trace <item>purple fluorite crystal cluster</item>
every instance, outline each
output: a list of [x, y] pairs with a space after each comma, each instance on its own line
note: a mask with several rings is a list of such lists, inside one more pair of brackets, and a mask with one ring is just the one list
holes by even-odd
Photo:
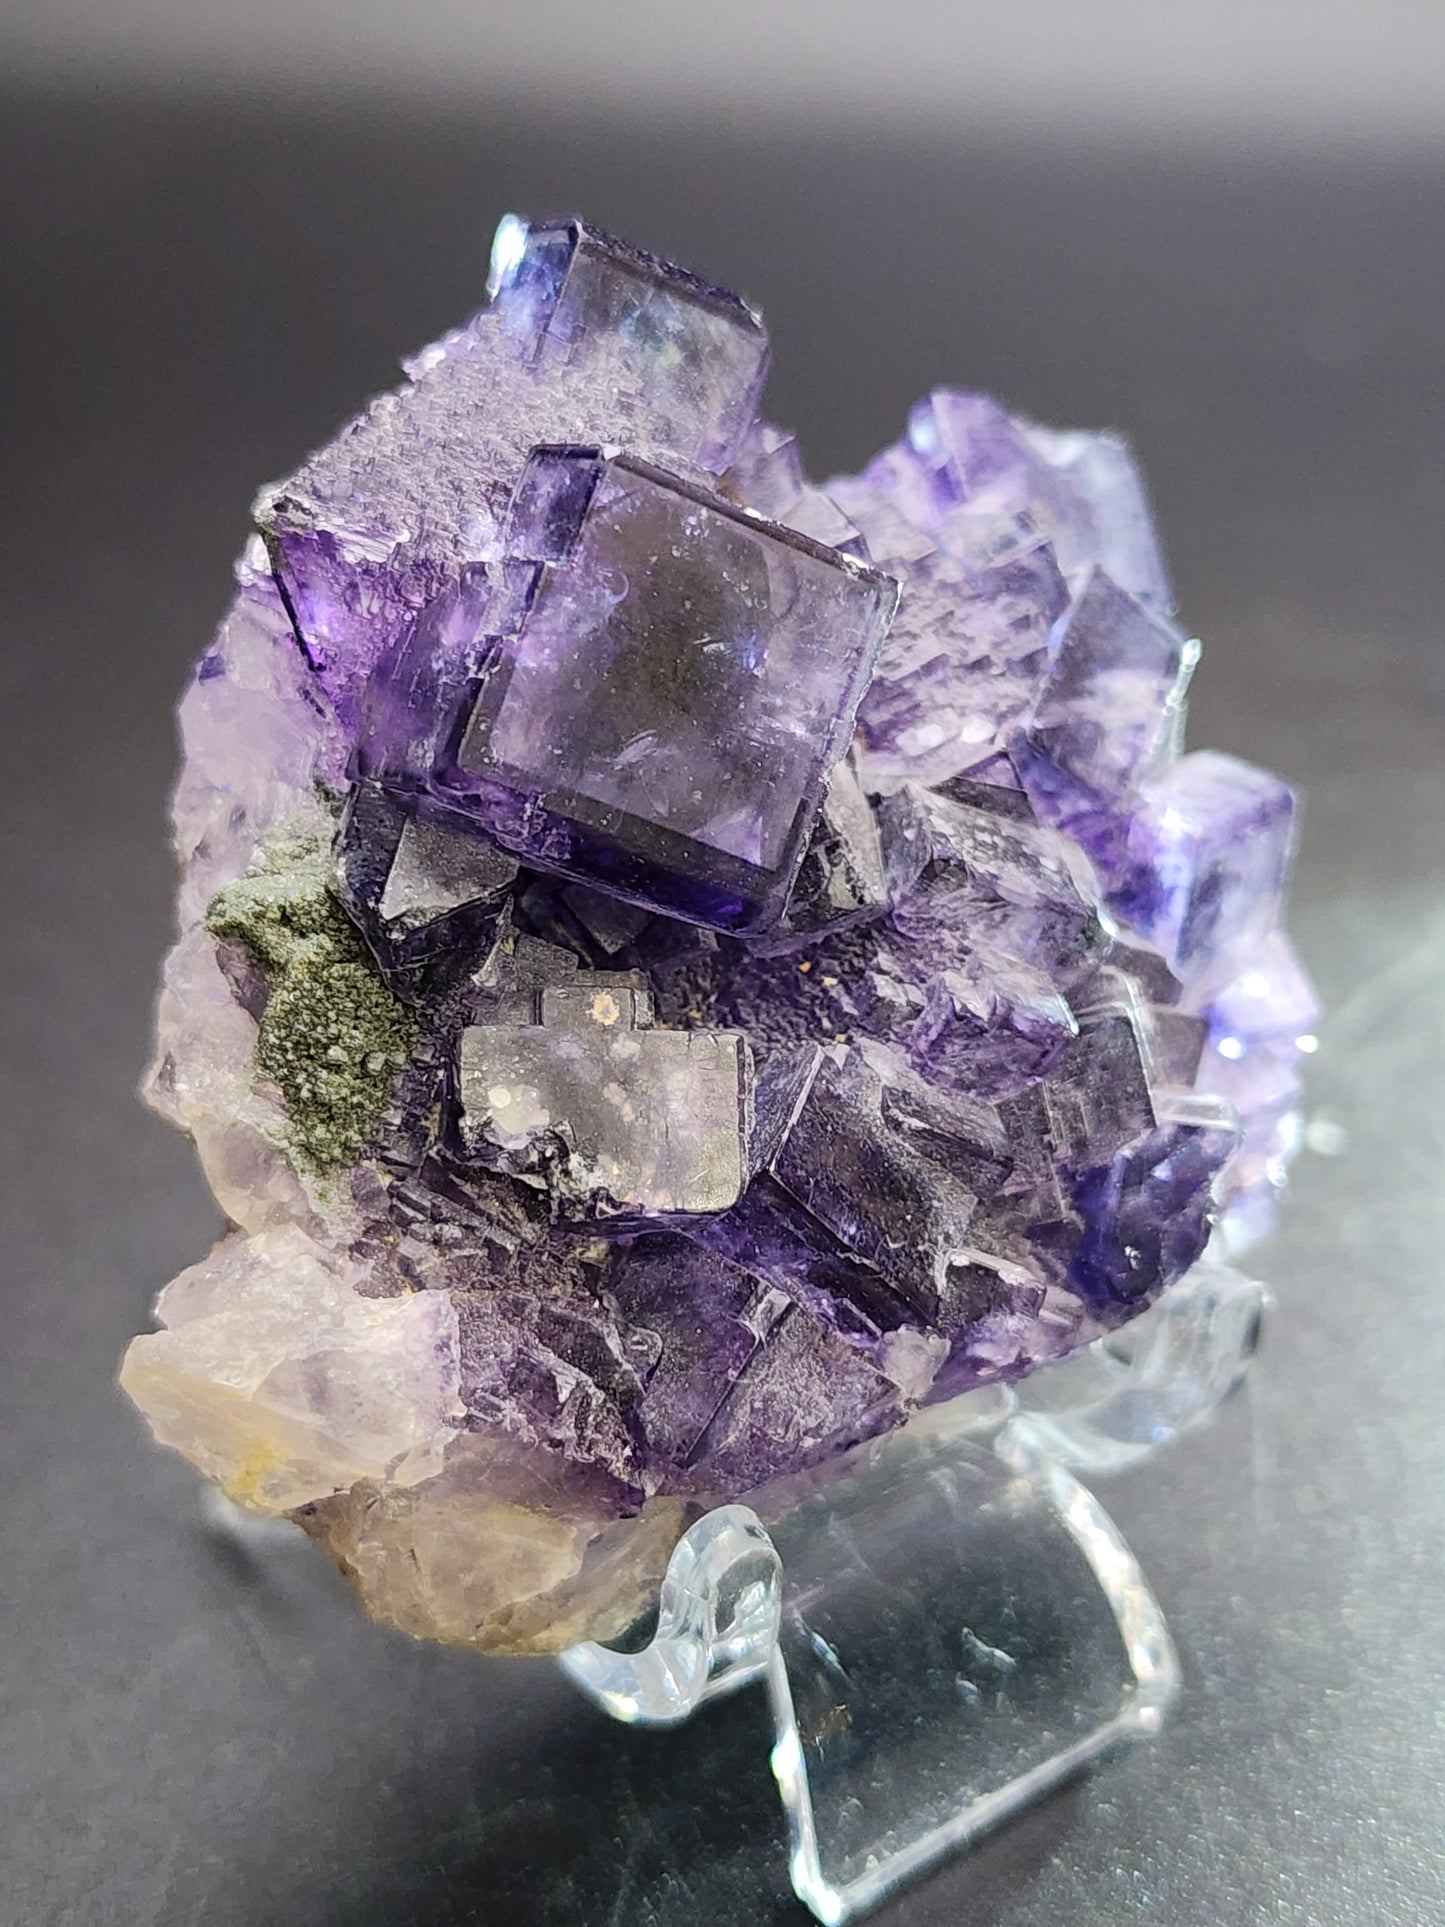
[[1117, 436], [1046, 431], [979, 395], [935, 392], [863, 474], [811, 487], [792, 441], [756, 416], [768, 355], [759, 317], [739, 299], [582, 225], [507, 221], [497, 235], [490, 306], [406, 365], [408, 378], [259, 503], [236, 602], [182, 706], [182, 938], [168, 966], [152, 1098], [193, 1135], [234, 1231], [161, 1298], [162, 1331], [134, 1342], [124, 1379], [158, 1431], [250, 1506], [296, 1515], [354, 1575], [374, 1612], [410, 1630], [520, 1651], [606, 1630], [633, 1610], [689, 1510], [813, 1465], [929, 1404], [1033, 1370], [1135, 1316], [1195, 1263], [1213, 1232], [1236, 1248], [1266, 1227], [1288, 1154], [1314, 1002], [1279, 924], [1296, 804], [1282, 781], [1223, 754], [1183, 751], [1184, 696], [1199, 648], [1179, 627], [1137, 469]]

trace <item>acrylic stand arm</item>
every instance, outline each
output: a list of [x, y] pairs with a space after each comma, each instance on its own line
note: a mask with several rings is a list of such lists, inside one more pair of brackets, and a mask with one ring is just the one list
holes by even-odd
[[782, 1565], [776, 1548], [757, 1516], [743, 1505], [729, 1505], [713, 1509], [684, 1535], [673, 1552], [660, 1592], [657, 1630], [646, 1649], [632, 1657], [592, 1642], [575, 1645], [561, 1659], [565, 1672], [598, 1704], [619, 1721], [657, 1726], [681, 1723], [704, 1701], [768, 1675], [777, 1651], [782, 1591]]
[[901, 1884], [1038, 1799], [1125, 1737], [1156, 1732], [1177, 1690], [1178, 1668], [1165, 1621], [1135, 1560], [1107, 1514], [1066, 1465], [1101, 1471], [1129, 1464], [1208, 1418], [1240, 1381], [1256, 1342], [1266, 1294], [1239, 1274], [1203, 1264], [1124, 1333], [1033, 1379], [1005, 1423], [969, 1424], [945, 1410], [861, 1452], [854, 1467], [766, 1525], [749, 1508], [729, 1504], [706, 1515], [678, 1542], [662, 1589], [656, 1633], [642, 1652], [627, 1654], [586, 1642], [561, 1659], [572, 1680], [617, 1719], [674, 1725], [716, 1695], [765, 1680], [775, 1726], [771, 1763], [787, 1820], [793, 1888], [820, 1921], [842, 1922], [868, 1910]]

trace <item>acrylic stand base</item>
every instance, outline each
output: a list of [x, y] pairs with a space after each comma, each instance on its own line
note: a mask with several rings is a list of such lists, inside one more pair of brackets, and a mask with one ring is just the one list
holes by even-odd
[[743, 1505], [720, 1506], [693, 1526], [673, 1552], [650, 1640], [625, 1652], [589, 1643], [572, 1648], [560, 1662], [576, 1684], [611, 1715], [630, 1724], [674, 1725], [718, 1695], [759, 1684], [769, 1697], [774, 1735], [770, 1761], [786, 1817], [794, 1891], [821, 1922], [855, 1918], [943, 1857], [1037, 1800], [1122, 1740], [1157, 1731], [1178, 1689], [1178, 1666], [1164, 1618], [1128, 1546], [1069, 1464], [1103, 1471], [1134, 1462], [1209, 1416], [1238, 1383], [1257, 1341], [1265, 1293], [1232, 1270], [1202, 1266], [1126, 1332], [1029, 1381], [1027, 1403], [950, 1407], [859, 1453], [853, 1466], [766, 1520]]

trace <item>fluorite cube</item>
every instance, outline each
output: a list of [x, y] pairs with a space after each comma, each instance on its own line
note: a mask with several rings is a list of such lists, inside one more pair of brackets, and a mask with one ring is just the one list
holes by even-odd
[[678, 1236], [656, 1233], [638, 1238], [619, 1259], [609, 1286], [627, 1321], [654, 1336], [657, 1354], [645, 1364], [636, 1421], [650, 1453], [680, 1471], [694, 1458], [708, 1428], [740, 1376], [793, 1303], [788, 1296], [747, 1271]]
[[514, 1007], [462, 1030], [457, 1073], [458, 1133], [464, 1154], [499, 1170], [545, 1182], [559, 1204], [577, 1213], [669, 1215], [727, 1210], [737, 1199], [746, 1181], [746, 1131], [751, 1067], [746, 1040], [737, 1032], [653, 1030], [648, 993], [609, 973], [577, 973], [574, 982], [539, 986], [532, 1001], [539, 1022], [508, 1021], [524, 1013]]
[[1198, 645], [1096, 568], [1052, 635], [1049, 665], [1012, 748], [1023, 782], [1041, 815], [1075, 837], [1108, 869], [1119, 863], [1123, 834], [1120, 826], [1142, 781], [1168, 762], [1178, 743], [1186, 688], [1198, 656]]
[[1278, 915], [1294, 842], [1295, 796], [1284, 781], [1227, 754], [1200, 750], [1185, 756], [1147, 785], [1127, 837], [1127, 874], [1113, 901], [1132, 927], [1158, 946], [1181, 977], [1194, 980], [1214, 969], [1229, 951], [1245, 949], [1268, 932]]
[[509, 888], [517, 876], [517, 860], [464, 824], [459, 829], [445, 820], [404, 807], [372, 782], [354, 786], [337, 832], [335, 888], [392, 989], [406, 1001], [417, 1001], [449, 965], [463, 965], [485, 947], [485, 940], [500, 934], [510, 911]]
[[1082, 581], [1095, 565], [1104, 568], [1116, 583], [1138, 599], [1167, 612], [1172, 596], [1141, 476], [1126, 441], [1118, 435], [1055, 431], [1013, 416], [987, 395], [945, 389], [935, 391], [911, 410], [906, 447], [929, 482], [927, 500], [940, 530], [952, 545], [969, 545], [987, 522], [1018, 514], [1047, 538], [1065, 575]]
[[921, 1012], [908, 1041], [909, 1059], [942, 1087], [992, 1098], [1007, 1094], [1046, 1074], [1057, 1062], [1078, 1029], [1068, 1003], [1043, 972], [1021, 960], [984, 949], [964, 955], [929, 985]]
[[897, 570], [906, 590], [859, 712], [865, 778], [871, 787], [887, 793], [909, 780], [939, 785], [990, 760], [1000, 739], [1024, 718], [1047, 660], [1050, 631], [1068, 603], [1067, 588], [1049, 546], [1037, 542], [984, 567], [939, 551], [911, 561], [890, 555], [886, 535], [875, 552], [886, 567]]
[[1109, 1163], [1090, 1170], [1075, 1189], [1073, 1201], [1086, 1226], [1071, 1260], [1068, 1283], [1084, 1302], [1100, 1313], [1148, 1301], [1161, 1277], [1178, 1278], [1202, 1255], [1215, 1215], [1211, 1182], [1239, 1143], [1236, 1119], [1228, 1104], [1195, 1096], [1177, 1101], [1152, 1131], [1121, 1146]]
[[450, 585], [405, 622], [380, 655], [362, 690], [351, 758], [352, 773], [360, 779], [377, 782], [398, 796], [425, 794], [459, 704], [490, 653], [495, 627], [506, 623], [512, 598], [529, 595], [534, 572], [528, 567], [493, 566], [471, 565]]
[[881, 914], [889, 903], [878, 817], [859, 781], [852, 757], [834, 765], [804, 858], [792, 886], [782, 922], [771, 944], [759, 939], [757, 948], [797, 950]]
[[1018, 816], [910, 785], [884, 801], [879, 812], [895, 927], [941, 969], [957, 955], [988, 949], [1015, 957], [1066, 988], [1101, 962], [1105, 938], [1098, 917], [1097, 885], [1087, 860], [1059, 833]]
[[1277, 926], [1251, 941], [1229, 944], [1224, 961], [1195, 986], [1191, 999], [1202, 1008], [1208, 1036], [1197, 1074], [1198, 1087], [1218, 1094], [1234, 1106], [1243, 1124], [1243, 1140], [1219, 1187], [1225, 1233], [1234, 1242], [1248, 1242], [1270, 1229], [1291, 1159], [1301, 1140], [1302, 1063], [1317, 1045], [1313, 1031], [1321, 1011], [1314, 990], [1286, 935]]
[[445, 796], [524, 860], [659, 910], [724, 930], [765, 930], [779, 921], [831, 770], [842, 756], [897, 593], [889, 577], [635, 458], [586, 448], [539, 449], [522, 481], [508, 535], [509, 551], [539, 562], [536, 589], [514, 632], [500, 638], [436, 783]]
[[1032, 422], [1020, 422], [1020, 431], [1043, 457], [1059, 480], [1050, 532], [1062, 568], [1073, 578], [1096, 565], [1137, 599], [1163, 612], [1173, 611], [1174, 598], [1143, 480], [1126, 438], [1112, 432], [1057, 431]]
[[1322, 1013], [1318, 998], [1288, 937], [1276, 926], [1254, 946], [1234, 954], [1240, 965], [1238, 972], [1210, 996], [1207, 1008], [1212, 1041], [1229, 1059], [1238, 1060], [1255, 1044], [1296, 1045], [1313, 1043], [1312, 1033]]
[[1000, 512], [1021, 512], [1038, 524], [1051, 521], [1058, 490], [1046, 464], [1012, 417], [989, 395], [940, 388], [923, 399], [910, 411], [906, 446], [927, 481], [934, 514], [941, 527], [953, 521], [956, 529], [970, 519]]
[[[711, 1498], [719, 1488], [746, 1490], [794, 1469], [823, 1461], [852, 1444], [898, 1423], [910, 1397], [879, 1362], [779, 1292], [755, 1297], [745, 1316], [760, 1323], [771, 1315], [765, 1338], [734, 1378], [713, 1378], [724, 1394], [692, 1451], [683, 1477], [669, 1467], [660, 1478], [665, 1490], [689, 1490]], [[748, 1281], [714, 1255], [694, 1247], [691, 1263], [675, 1257], [670, 1282], [676, 1298], [703, 1307], [723, 1276], [733, 1292], [746, 1289]], [[655, 1404], [649, 1409], [650, 1382], [638, 1411], [643, 1426], [663, 1417], [669, 1385], [660, 1386]], [[724, 1375], [732, 1360], [722, 1352]]]
[[489, 286], [495, 315], [533, 361], [565, 361], [587, 355], [595, 342], [608, 340], [649, 376], [647, 400], [659, 436], [680, 458], [717, 474], [733, 460], [751, 426], [768, 368], [768, 343], [759, 315], [737, 295], [656, 256], [635, 249], [576, 217], [529, 223], [510, 216], [498, 227]]

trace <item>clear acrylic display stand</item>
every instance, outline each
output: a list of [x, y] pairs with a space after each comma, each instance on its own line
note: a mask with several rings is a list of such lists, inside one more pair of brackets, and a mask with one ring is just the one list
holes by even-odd
[[1133, 1325], [1026, 1381], [1021, 1396], [959, 1401], [858, 1452], [852, 1465], [767, 1519], [735, 1503], [710, 1511], [678, 1541], [661, 1590], [651, 1641], [632, 1652], [586, 1642], [563, 1655], [563, 1669], [598, 1705], [622, 1722], [673, 1726], [716, 1697], [761, 1682], [770, 1700], [774, 1737], [770, 1760], [788, 1826], [791, 1880], [800, 1899], [825, 1924], [853, 1919], [941, 1858], [1037, 1800], [1120, 1741], [1157, 1731], [1178, 1689], [1178, 1668], [1167, 1625], [1136, 1561], [1104, 1510], [1073, 1474], [1126, 1467], [1209, 1417], [1238, 1385], [1256, 1345], [1267, 1294], [1251, 1280], [1214, 1265], [1200, 1266]]
[[[1268, 1293], [1224, 1266], [1201, 1264], [1137, 1321], [1006, 1391], [980, 1393], [918, 1416], [899, 1432], [856, 1450], [849, 1463], [756, 1499], [767, 1514], [733, 1503], [708, 1511], [676, 1544], [651, 1623], [617, 1649], [587, 1642], [561, 1656], [564, 1672], [597, 1705], [623, 1723], [673, 1727], [717, 1697], [759, 1683], [769, 1698], [774, 1736], [770, 1759], [786, 1819], [791, 1879], [798, 1897], [825, 1924], [854, 1919], [942, 1858], [1033, 1803], [1119, 1742], [1157, 1731], [1178, 1690], [1178, 1664], [1162, 1613], [1123, 1537], [1075, 1473], [1097, 1476], [1132, 1465], [1210, 1417], [1239, 1384], [1256, 1346]], [[302, 1537], [288, 1521], [255, 1519], [207, 1488], [210, 1529], [259, 1553]]]

